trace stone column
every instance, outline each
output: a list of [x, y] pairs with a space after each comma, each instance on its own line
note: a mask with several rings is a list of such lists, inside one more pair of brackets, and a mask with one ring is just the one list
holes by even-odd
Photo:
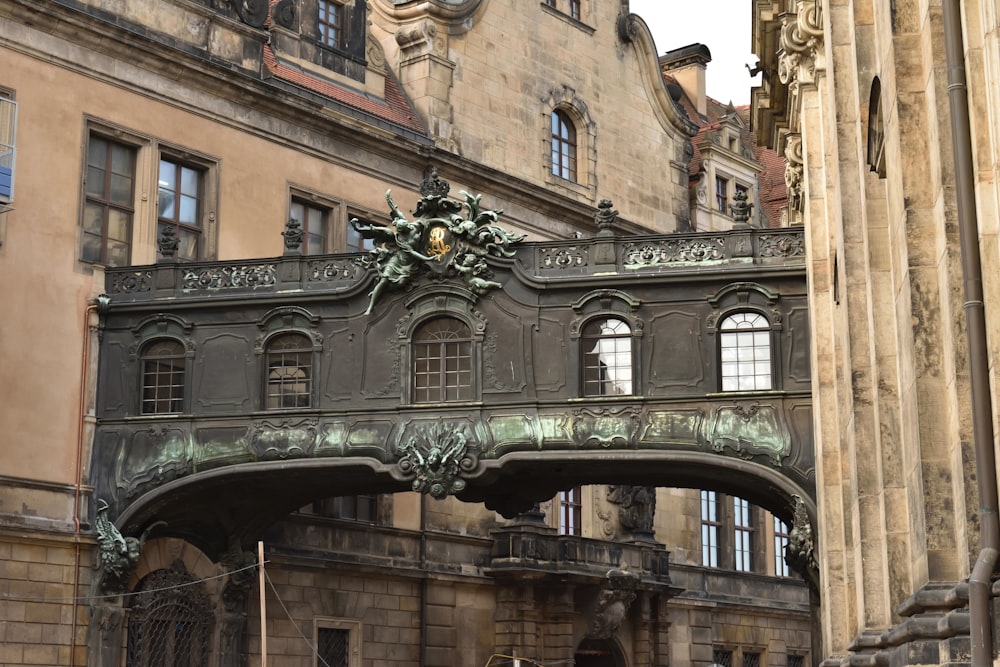
[[126, 613], [120, 597], [99, 600], [91, 605], [88, 629], [88, 647], [87, 664], [91, 667], [119, 667], [122, 663], [121, 651], [125, 641], [124, 633]]

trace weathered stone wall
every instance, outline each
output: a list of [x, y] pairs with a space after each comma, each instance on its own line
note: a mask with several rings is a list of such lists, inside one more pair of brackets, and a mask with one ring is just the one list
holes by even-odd
[[[963, 604], [961, 597], [948, 601], [932, 582], [960, 583], [978, 555], [978, 495], [973, 438], [953, 153], [941, 5], [933, 3], [850, 0], [826, 3], [817, 15], [811, 2], [774, 2], [786, 11], [818, 19], [819, 35], [782, 32], [781, 50], [765, 57], [789, 92], [782, 140], [801, 140], [806, 191], [803, 210], [808, 250], [820, 515], [820, 563], [824, 646], [835, 665], [849, 652], [915, 651], [911, 659], [922, 664], [943, 664], [962, 649], [898, 629], [905, 618], [938, 604], [940, 613]], [[962, 4], [974, 154], [991, 370], [996, 366], [997, 302], [996, 147], [996, 58], [990, 46], [996, 43], [998, 24], [993, 3]], [[873, 167], [869, 148], [882, 145], [886, 159], [880, 168]], [[758, 14], [758, 29], [778, 18]]]
[[86, 665], [87, 606], [85, 601], [76, 604], [76, 599], [89, 596], [93, 543], [88, 539], [18, 533], [7, 529], [0, 533], [0, 664], [53, 666]]
[[[645, 28], [633, 23], [633, 36], [623, 41], [616, 26], [622, 3], [584, 2], [580, 21], [538, 2], [525, 6], [518, 0], [492, 1], [487, 11], [473, 12], [463, 20], [393, 8], [382, 0], [373, 3], [374, 32], [403, 84], [439, 146], [467, 158], [493, 166], [519, 179], [545, 186], [553, 193], [596, 205], [599, 198], [612, 198], [623, 217], [659, 232], [675, 231], [678, 219], [687, 217], [687, 173], [682, 115], [665, 94], [651, 37]], [[553, 177], [549, 171], [551, 126], [550, 115], [555, 108], [565, 109], [577, 126], [578, 165], [576, 182]]]

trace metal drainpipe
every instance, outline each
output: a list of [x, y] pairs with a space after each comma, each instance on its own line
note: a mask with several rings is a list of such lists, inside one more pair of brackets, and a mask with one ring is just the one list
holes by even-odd
[[1000, 525], [998, 521], [998, 500], [992, 405], [988, 368], [988, 357], [982, 275], [974, 185], [974, 171], [961, 16], [961, 0], [943, 0], [943, 15], [949, 106], [951, 117], [958, 219], [960, 237], [969, 355], [968, 359], [972, 397], [972, 411], [980, 512], [980, 552], [969, 579], [970, 635], [973, 667], [990, 667], [993, 661], [993, 629], [990, 611], [992, 577], [1000, 550]]
[[428, 579], [426, 535], [426, 514], [426, 494], [420, 493], [420, 531], [419, 554], [421, 574], [420, 601], [420, 617], [419, 622], [420, 626], [419, 651], [420, 665], [426, 664], [427, 642], [427, 633]]

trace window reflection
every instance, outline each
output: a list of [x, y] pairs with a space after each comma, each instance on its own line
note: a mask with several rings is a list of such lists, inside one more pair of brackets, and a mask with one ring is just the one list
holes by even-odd
[[584, 383], [583, 392], [585, 396], [620, 395], [632, 395], [633, 389], [631, 331], [627, 323], [615, 318], [592, 320], [585, 327], [583, 332], [584, 366]]

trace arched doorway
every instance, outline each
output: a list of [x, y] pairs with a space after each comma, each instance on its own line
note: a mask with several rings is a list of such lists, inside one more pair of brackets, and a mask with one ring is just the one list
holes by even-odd
[[577, 648], [574, 657], [576, 667], [626, 667], [626, 662], [622, 651], [614, 641], [609, 639], [584, 639]]
[[132, 600], [128, 624], [127, 666], [202, 667], [208, 666], [211, 629], [214, 616], [203, 583], [197, 581], [187, 570], [182, 561], [178, 560], [168, 569], [156, 570], [143, 578], [136, 587]]

